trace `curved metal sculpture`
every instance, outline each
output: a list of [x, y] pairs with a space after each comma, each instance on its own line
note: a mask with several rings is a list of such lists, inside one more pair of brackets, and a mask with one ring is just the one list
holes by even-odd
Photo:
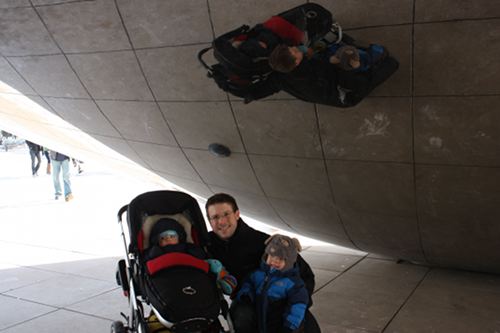
[[[380, 42], [401, 62], [398, 72], [355, 108], [344, 110], [297, 101], [285, 94], [246, 105], [238, 98], [229, 97], [210, 82], [196, 58], [197, 51], [208, 45], [214, 37], [243, 24], [253, 24], [300, 3], [296, 1], [238, 1], [151, 0], [146, 3], [129, 0], [66, 1], [36, 0], [5, 3], [0, 10], [0, 79], [76, 126], [151, 170], [195, 193], [206, 196], [223, 190], [237, 197], [243, 213], [278, 227], [337, 244], [428, 264], [499, 273], [500, 189], [500, 79], [496, 56], [500, 50], [500, 42], [494, 33], [483, 33], [500, 29], [500, 19], [484, 19], [498, 16], [499, 8], [474, 2], [464, 11], [451, 1], [397, 2], [377, 1], [362, 5], [340, 2], [326, 4], [347, 33], [358, 39]], [[227, 158], [219, 159], [206, 149], [213, 141], [225, 145], [233, 153]], [[475, 51], [484, 49], [479, 62]]]

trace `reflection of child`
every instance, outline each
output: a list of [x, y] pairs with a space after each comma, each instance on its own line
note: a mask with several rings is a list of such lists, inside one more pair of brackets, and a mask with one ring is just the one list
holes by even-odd
[[344, 44], [332, 44], [328, 46], [326, 53], [330, 63], [336, 65], [343, 70], [349, 71], [362, 72], [368, 71], [373, 65], [383, 60], [386, 54], [386, 50], [383, 46], [376, 44], [370, 44], [368, 48], [364, 49]]
[[303, 327], [303, 321], [309, 300], [308, 294], [303, 281], [300, 277], [297, 265], [295, 265], [297, 254], [301, 249], [299, 240], [282, 235], [274, 235], [266, 241], [267, 245], [260, 268], [255, 271], [246, 279], [238, 293], [236, 300], [242, 302], [250, 302], [255, 305], [257, 317], [258, 328], [246, 328], [241, 331], [256, 332], [276, 333], [281, 332], [299, 332]]
[[186, 243], [186, 233], [183, 227], [175, 220], [168, 218], [162, 218], [156, 222], [151, 231], [150, 242], [152, 245], [146, 255], [146, 260], [155, 258], [167, 253], [185, 253], [197, 258], [205, 260], [209, 264], [211, 272], [217, 276], [217, 283], [225, 294], [230, 295], [238, 283], [235, 278], [229, 274], [219, 261], [214, 259], [207, 259], [205, 253], [202, 248], [191, 243]]
[[307, 48], [303, 45], [295, 46], [289, 46], [282, 44], [277, 46], [271, 53], [269, 60], [270, 67], [279, 72], [288, 73], [295, 69], [302, 61], [304, 57], [311, 58], [321, 58], [325, 57], [332, 64], [345, 71], [362, 72], [368, 71], [371, 67], [384, 59], [387, 54], [387, 52], [383, 46], [376, 44], [371, 44], [366, 48], [359, 48], [341, 43], [334, 43], [329, 45], [324, 45], [320, 48], [315, 49]]

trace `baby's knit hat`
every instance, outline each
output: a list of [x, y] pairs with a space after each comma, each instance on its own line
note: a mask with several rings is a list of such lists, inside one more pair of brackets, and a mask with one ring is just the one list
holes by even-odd
[[265, 242], [267, 245], [265, 250], [265, 254], [275, 256], [285, 260], [285, 266], [283, 269], [283, 271], [290, 269], [293, 267], [296, 261], [298, 253], [302, 250], [300, 243], [298, 239], [289, 237], [284, 235], [276, 234], [267, 239]]
[[181, 224], [179, 224], [176, 220], [169, 218], [161, 218], [156, 222], [151, 231], [150, 240], [150, 244], [158, 244], [162, 236], [167, 231], [175, 231], [177, 234], [179, 239], [179, 243], [183, 243], [186, 242], [186, 233], [184, 229]]
[[164, 231], [159, 234], [158, 239], [160, 240], [165, 237], [174, 237], [179, 238], [179, 236], [176, 230], [172, 230], [170, 229], [165, 231]]

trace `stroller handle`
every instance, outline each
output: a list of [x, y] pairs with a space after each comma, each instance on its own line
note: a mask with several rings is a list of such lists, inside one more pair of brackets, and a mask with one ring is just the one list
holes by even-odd
[[200, 51], [199, 51], [198, 55], [198, 59], [201, 64], [208, 70], [211, 71], [212, 69], [211, 67], [207, 65], [203, 58], [202, 58], [204, 54], [213, 48], [212, 46], [205, 48]]
[[[242, 25], [242, 26], [219, 37], [216, 39], [222, 38], [226, 40], [233, 38], [241, 34], [243, 34], [249, 31], [249, 26], [247, 25]], [[213, 70], [212, 66], [207, 65], [203, 58], [202, 58], [205, 53], [212, 49], [213, 49], [214, 42], [212, 42], [212, 46], [205, 48], [198, 52], [198, 53], [197, 57], [200, 63], [211, 73]]]
[[123, 222], [122, 221], [122, 216], [125, 211], [127, 211], [128, 207], [128, 203], [127, 205], [125, 205], [121, 208], [120, 209], [117, 214], [118, 222], [119, 223]]

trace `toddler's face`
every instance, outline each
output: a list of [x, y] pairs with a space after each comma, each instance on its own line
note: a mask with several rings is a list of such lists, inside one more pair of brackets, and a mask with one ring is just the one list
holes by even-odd
[[266, 262], [269, 266], [278, 270], [282, 270], [285, 266], [286, 265], [286, 261], [283, 259], [279, 257], [271, 255], [268, 255], [266, 261]]
[[159, 242], [159, 246], [161, 247], [169, 245], [174, 245], [179, 243], [179, 240], [177, 236], [169, 235], [162, 237]]

